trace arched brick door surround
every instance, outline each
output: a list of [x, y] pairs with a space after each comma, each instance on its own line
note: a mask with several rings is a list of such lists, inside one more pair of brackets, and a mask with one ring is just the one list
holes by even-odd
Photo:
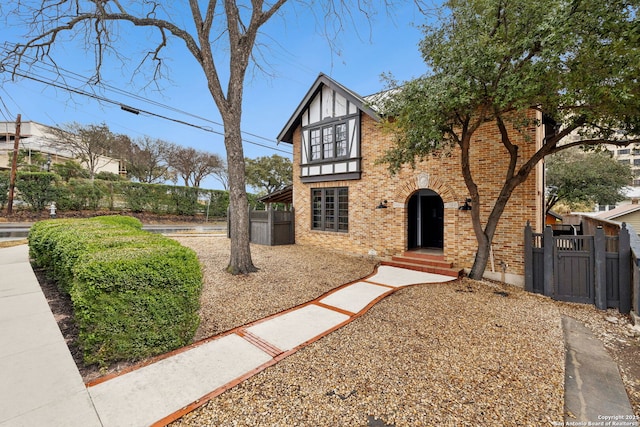
[[445, 180], [436, 174], [430, 173], [420, 173], [404, 182], [394, 196], [394, 200], [405, 204], [405, 207], [411, 195], [421, 189], [430, 189], [437, 193], [442, 199], [445, 206], [449, 203], [455, 202], [457, 203], [462, 200], [449, 185], [447, 185]]
[[394, 200], [404, 204], [403, 226], [404, 232], [403, 239], [405, 251], [408, 247], [408, 212], [407, 208], [410, 197], [417, 191], [423, 189], [428, 189], [437, 193], [442, 199], [444, 206], [444, 236], [443, 253], [446, 260], [452, 262], [456, 262], [458, 257], [455, 251], [455, 243], [458, 226], [458, 219], [459, 213], [458, 206], [461, 200], [460, 196], [447, 184], [445, 179], [437, 174], [422, 172], [407, 180], [402, 184], [394, 195]]

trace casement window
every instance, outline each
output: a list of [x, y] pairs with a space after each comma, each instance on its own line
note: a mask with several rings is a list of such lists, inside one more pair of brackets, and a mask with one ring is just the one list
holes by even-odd
[[348, 232], [348, 187], [341, 187], [339, 188], [331, 188], [311, 189], [312, 209], [312, 229], [317, 230], [340, 232]]
[[313, 162], [313, 160], [322, 160], [321, 145], [321, 138], [320, 129], [312, 129], [310, 132], [310, 158]]
[[348, 155], [348, 129], [346, 121], [324, 126], [310, 130], [310, 150], [309, 157], [312, 161], [327, 160], [345, 157]]

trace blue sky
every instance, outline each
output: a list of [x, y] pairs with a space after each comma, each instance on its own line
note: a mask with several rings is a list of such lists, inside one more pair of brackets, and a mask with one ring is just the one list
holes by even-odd
[[[381, 73], [392, 73], [400, 82], [424, 74], [426, 69], [417, 47], [422, 35], [418, 27], [426, 21], [411, 0], [396, 8], [392, 16], [381, 10], [368, 25], [361, 16], [338, 39], [339, 53], [333, 52], [319, 32], [310, 12], [301, 8], [274, 19], [264, 28], [261, 42], [269, 47], [261, 52], [269, 60], [268, 75], [250, 69], [246, 79], [243, 118], [243, 131], [263, 137], [268, 140], [246, 135], [247, 139], [285, 152], [245, 143], [245, 156], [253, 158], [275, 154], [286, 156], [292, 150], [287, 144], [276, 146], [275, 138], [321, 71], [361, 95], [368, 95], [384, 89]], [[104, 103], [26, 79], [7, 81], [5, 73], [0, 91], [0, 121], [13, 121], [19, 113], [24, 121], [30, 120], [49, 125], [58, 125], [75, 121], [83, 124], [106, 123], [113, 132], [126, 134], [133, 138], [149, 136], [225, 156], [222, 136], [171, 121], [143, 114], [136, 115], [123, 111], [116, 105]], [[106, 98], [161, 115], [221, 131], [221, 127], [201, 119], [222, 122], [207, 88], [202, 71], [180, 43], [170, 44], [169, 80], [162, 81], [159, 88], [142, 89], [141, 79], [131, 84], [130, 72], [140, 62], [134, 46], [144, 46], [138, 40], [145, 35], [140, 32], [123, 30], [119, 36], [126, 41], [119, 46], [119, 53], [131, 59], [123, 64], [111, 61], [105, 65], [106, 83], [119, 90], [104, 89], [99, 93]], [[64, 43], [57, 48], [58, 66], [85, 76], [90, 76], [93, 60], [77, 43]], [[24, 30], [14, 19], [13, 24], [5, 27], [0, 38], [0, 43], [21, 41]], [[202, 186], [208, 188], [222, 188], [218, 182], [209, 177]], [[135, 34], [138, 44], [125, 40]], [[125, 93], [132, 93], [143, 98], [130, 98]], [[147, 99], [158, 104], [148, 104]]]

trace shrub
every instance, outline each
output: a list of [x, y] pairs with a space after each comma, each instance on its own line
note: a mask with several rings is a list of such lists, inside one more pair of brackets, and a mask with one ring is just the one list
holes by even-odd
[[8, 193], [10, 181], [9, 173], [2, 171], [0, 174], [0, 209], [3, 209], [8, 200]]
[[61, 164], [56, 163], [52, 165], [52, 170], [58, 174], [65, 182], [70, 180], [72, 178], [89, 178], [89, 174], [87, 170], [83, 168], [80, 164], [72, 160], [68, 160]]
[[64, 185], [59, 187], [57, 203], [58, 208], [62, 210], [80, 210], [89, 209], [96, 210], [100, 207], [101, 201], [107, 194], [105, 187], [101, 182], [95, 180], [72, 178]]
[[137, 247], [115, 248], [86, 255], [74, 268], [74, 284], [70, 290], [76, 319], [80, 329], [79, 340], [86, 362], [103, 364], [108, 361], [138, 359], [163, 353], [188, 344], [193, 337], [199, 322], [197, 311], [202, 279], [197, 259], [189, 249], [167, 242], [156, 247]]
[[179, 215], [194, 215], [202, 208], [198, 202], [199, 189], [192, 187], [170, 187], [169, 189], [174, 207], [174, 212]]
[[74, 312], [79, 329], [79, 341], [86, 363], [104, 365], [115, 360], [134, 360], [163, 353], [187, 344], [192, 339], [199, 322], [197, 313], [202, 280], [201, 270], [195, 253], [170, 239], [143, 231], [139, 220], [130, 217], [110, 216], [79, 220], [48, 220], [35, 223], [29, 235], [30, 252], [36, 264], [48, 269], [60, 288], [71, 296]]
[[18, 172], [16, 179], [15, 188], [19, 191], [21, 199], [29, 204], [34, 211], [42, 211], [47, 203], [53, 201], [56, 197], [56, 189], [54, 185], [57, 178], [56, 174], [48, 172]]

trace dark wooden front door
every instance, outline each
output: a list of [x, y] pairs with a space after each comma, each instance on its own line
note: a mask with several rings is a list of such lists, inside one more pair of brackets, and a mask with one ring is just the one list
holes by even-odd
[[410, 197], [408, 204], [408, 249], [425, 248], [443, 248], [444, 224], [444, 205], [441, 197], [431, 190], [420, 190]]

